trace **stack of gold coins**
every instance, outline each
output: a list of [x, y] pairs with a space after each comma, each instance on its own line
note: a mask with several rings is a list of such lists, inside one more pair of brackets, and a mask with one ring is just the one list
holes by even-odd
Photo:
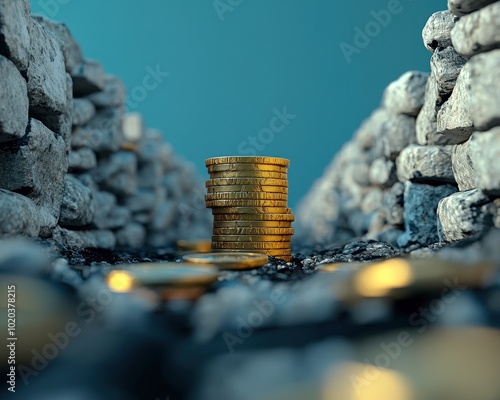
[[236, 156], [234, 157], [218, 157], [206, 159], [206, 164], [211, 179], [206, 182], [207, 192], [206, 197], [206, 206], [211, 209], [214, 216], [214, 223], [212, 241], [212, 249], [229, 252], [256, 252], [282, 259], [287, 261], [291, 261], [291, 240], [293, 233], [292, 223], [294, 219], [291, 209], [287, 207], [288, 189], [287, 170], [289, 166], [289, 160], [275, 157], [254, 157]]

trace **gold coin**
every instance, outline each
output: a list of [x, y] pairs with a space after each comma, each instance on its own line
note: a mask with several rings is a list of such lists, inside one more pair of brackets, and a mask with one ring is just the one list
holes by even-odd
[[245, 252], [212, 252], [214, 253], [200, 254], [190, 254], [183, 257], [184, 260], [193, 264], [199, 264], [206, 265], [204, 264], [214, 265], [221, 269], [235, 269], [239, 270], [257, 268], [267, 264], [268, 260], [266, 256], [262, 254]]
[[215, 242], [286, 242], [284, 241], [290, 242], [292, 235], [212, 235], [212, 243]]
[[221, 192], [217, 193], [210, 193], [205, 196], [205, 200], [209, 201], [214, 200], [226, 200], [237, 199], [260, 200], [287, 200], [288, 197], [287, 194], [279, 193], [253, 192]]
[[216, 242], [212, 241], [212, 249], [239, 249], [243, 250], [245, 249], [249, 250], [253, 250], [282, 249], [290, 249], [290, 241], [272, 242]]
[[232, 199], [230, 200], [212, 200], [206, 201], [206, 207], [210, 208], [221, 207], [287, 207], [287, 200], [267, 200], [263, 199], [259, 200], [239, 199]]
[[126, 142], [121, 145], [121, 150], [126, 151], [133, 152], [137, 152], [138, 150], [138, 145], [134, 143], [128, 142]]
[[211, 165], [224, 164], [237, 164], [241, 163], [260, 164], [266, 164], [277, 165], [285, 167], [289, 167], [290, 161], [287, 159], [275, 157], [257, 156], [226, 156], [222, 157], [215, 157], [206, 159], [205, 164], [207, 167]]
[[261, 178], [219, 178], [217, 179], [211, 179], [206, 182], [206, 187], [214, 186], [235, 185], [250, 185], [277, 186], [288, 187], [288, 181], [283, 179]]
[[214, 226], [213, 233], [215, 235], [293, 235], [294, 231], [293, 228], [257, 228], [253, 227], [225, 228], [215, 228]]
[[208, 193], [227, 192], [258, 192], [277, 193], [281, 193], [288, 194], [288, 188], [283, 186], [276, 186], [254, 185], [226, 185], [222, 186], [209, 186], [207, 189]]
[[257, 215], [268, 214], [291, 214], [291, 209], [284, 206], [228, 206], [220, 206], [212, 209], [212, 214], [250, 214]]
[[180, 240], [178, 241], [177, 242], [177, 246], [180, 251], [203, 252], [203, 253], [208, 252], [210, 252], [211, 248], [211, 241], [209, 240], [188, 241], [186, 240]]
[[237, 214], [213, 214], [214, 221], [228, 221], [232, 222], [251, 221], [272, 221], [289, 222], [294, 221], [294, 216], [290, 213], [269, 213], [265, 214], [245, 213], [241, 213]]
[[273, 172], [261, 171], [237, 171], [233, 172], [210, 172], [210, 179], [229, 178], [262, 178], [283, 179], [287, 181], [288, 177], [286, 173]]
[[291, 229], [292, 221], [244, 221], [238, 220], [236, 221], [214, 221], [213, 226], [214, 230], [217, 229], [238, 229], [242, 228], [259, 229], [274, 229], [278, 228]]
[[207, 167], [209, 173], [224, 172], [238, 172], [251, 171], [270, 172], [287, 173], [287, 168], [275, 165], [266, 164], [250, 163], [241, 163], [237, 164], [222, 164], [212, 165]]
[[[290, 257], [292, 256], [291, 249], [255, 249], [251, 252], [257, 253], [268, 256], [277, 257], [286, 257], [286, 256]], [[215, 249], [212, 251], [216, 254], [217, 254], [221, 252], [234, 253], [239, 253], [245, 250], [235, 249], [225, 249], [221, 250], [217, 249]]]

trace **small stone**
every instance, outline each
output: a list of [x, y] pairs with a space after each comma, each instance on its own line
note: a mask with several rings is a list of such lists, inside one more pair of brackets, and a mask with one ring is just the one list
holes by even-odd
[[467, 142], [453, 146], [452, 155], [452, 166], [454, 175], [460, 191], [466, 191], [477, 187], [476, 178], [476, 172], [475, 172], [471, 157], [471, 150], [470, 143], [475, 134], [473, 134], [471, 138]]
[[95, 116], [96, 112], [94, 104], [89, 100], [85, 98], [80, 98], [76, 99], [73, 99], [72, 108], [73, 108], [72, 119], [72, 126], [81, 126], [85, 124], [91, 120]]
[[171, 200], [164, 200], [161, 204], [156, 211], [148, 227], [153, 231], [163, 231], [168, 229], [172, 227], [178, 214], [178, 208], [175, 202]]
[[439, 87], [434, 72], [431, 71], [431, 74], [427, 82], [425, 95], [424, 104], [419, 114], [416, 119], [416, 129], [417, 143], [421, 145], [433, 144], [436, 135], [437, 125], [437, 114], [444, 101], [439, 94]]
[[97, 162], [95, 153], [91, 149], [87, 148], [82, 148], [70, 151], [68, 156], [69, 170], [72, 172], [79, 172], [91, 170], [97, 166]]
[[31, 41], [30, 34], [30, 26], [31, 22], [30, 13], [30, 4], [28, 0], [21, 0], [17, 1], [7, 0], [0, 0], [0, 54], [8, 58], [13, 61], [19, 71], [25, 75], [28, 68], [29, 63], [30, 45]]
[[456, 183], [453, 172], [451, 158], [452, 146], [428, 146], [410, 145], [401, 152], [396, 162], [397, 166], [397, 176], [400, 181], [409, 181], [425, 183]]
[[492, 199], [477, 188], [472, 190], [455, 193], [445, 198], [440, 201], [437, 212], [439, 225], [439, 232], [440, 240], [449, 242], [463, 239], [473, 234], [478, 233], [484, 230], [485, 226], [492, 226], [491, 205]]
[[125, 116], [123, 124], [124, 137], [127, 142], [138, 143], [145, 137], [145, 125], [141, 113], [130, 113]]
[[398, 247], [398, 241], [400, 236], [404, 234], [404, 231], [391, 226], [387, 226], [382, 229], [379, 232], [375, 240], [376, 240], [390, 244], [391, 246]]
[[59, 220], [59, 224], [64, 227], [79, 227], [87, 225], [92, 222], [94, 215], [94, 201], [92, 191], [71, 175], [66, 175], [63, 200], [61, 207], [61, 212]]
[[115, 194], [118, 196], [127, 196], [133, 194], [137, 188], [137, 159], [136, 154], [122, 151], [103, 156], [99, 161], [98, 167], [92, 171], [93, 178], [102, 188]]
[[380, 186], [386, 188], [390, 187], [397, 182], [396, 167], [395, 162], [382, 157], [377, 159], [371, 164], [370, 169], [369, 176], [370, 182], [374, 185]]
[[38, 212], [34, 204], [26, 197], [22, 195], [2, 189], [0, 189], [0, 208], [2, 211], [0, 214], [0, 238], [6, 238], [20, 235], [32, 237], [38, 237], [40, 230], [40, 224]]
[[[28, 110], [29, 106], [28, 102], [26, 81], [11, 61], [0, 55], [0, 143], [24, 136], [28, 122]], [[5, 1], [0, 1], [0, 21], [2, 20], [1, 11], [4, 6]], [[4, 27], [0, 24], [0, 33]]]
[[96, 92], [88, 96], [88, 98], [97, 108], [120, 107], [124, 105], [126, 100], [126, 90], [124, 85], [122, 81], [118, 78], [112, 75], [105, 75], [104, 80], [104, 87], [102, 91]]
[[487, 132], [475, 133], [472, 137], [470, 143], [470, 151], [473, 167], [476, 174], [476, 179], [477, 187], [490, 194], [500, 196], [500, 127], [496, 127]]
[[422, 36], [424, 45], [429, 51], [433, 52], [438, 48], [445, 48], [452, 45], [450, 35], [451, 31], [455, 24], [455, 16], [449, 11], [441, 11], [433, 14], [427, 22], [422, 32]]
[[73, 231], [59, 227], [55, 227], [52, 238], [58, 243], [68, 248], [76, 248], [80, 249], [85, 248], [114, 249], [116, 245], [116, 239], [114, 233], [108, 230]]
[[129, 222], [126, 226], [119, 230], [115, 232], [116, 237], [118, 245], [124, 247], [139, 248], [143, 246], [145, 242], [146, 238], [146, 230], [143, 225], [133, 222]]
[[402, 150], [409, 145], [416, 142], [415, 119], [416, 118], [404, 115], [398, 115], [392, 117], [384, 123], [383, 127], [384, 131], [383, 144], [384, 142], [384, 154], [388, 159], [395, 160], [401, 151]]
[[131, 211], [125, 207], [117, 205], [117, 200], [115, 195], [107, 192], [98, 192], [95, 196], [95, 209], [93, 225], [100, 229], [117, 229], [126, 225], [131, 219]]
[[437, 83], [437, 88], [440, 98], [447, 99], [452, 92], [456, 84], [459, 75], [462, 68], [466, 62], [466, 59], [458, 54], [452, 46], [443, 49], [441, 48], [436, 49], [431, 58], [431, 68]]
[[103, 67], [96, 61], [88, 60], [90, 61], [85, 61], [73, 67], [71, 74], [73, 81], [73, 91], [74, 97], [83, 97], [103, 90], [105, 85], [105, 75]]
[[149, 189], [139, 189], [125, 199], [125, 205], [134, 213], [138, 213], [150, 210], [154, 208], [157, 203], [158, 199], [158, 191]]
[[368, 192], [363, 201], [360, 208], [363, 213], [368, 214], [378, 211], [381, 207], [382, 202], [383, 198], [383, 192], [380, 188], [375, 188]]
[[404, 195], [405, 187], [403, 183], [397, 181], [392, 187], [392, 188], [384, 192], [382, 203], [382, 211], [384, 215], [386, 220], [390, 225], [397, 226], [403, 225], [404, 221]]
[[497, 1], [498, 0], [448, 0], [448, 7], [450, 11], [454, 14], [459, 17], [471, 13]]
[[412, 116], [417, 116], [423, 105], [425, 93], [426, 84], [429, 74], [427, 73], [416, 71], [409, 71], [404, 74], [397, 80], [391, 83], [385, 90], [382, 103], [384, 108], [395, 114], [404, 114]]

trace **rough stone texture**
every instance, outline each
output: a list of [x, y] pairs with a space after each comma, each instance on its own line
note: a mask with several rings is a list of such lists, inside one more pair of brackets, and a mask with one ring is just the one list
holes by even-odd
[[434, 186], [409, 182], [406, 182], [404, 196], [405, 218], [404, 224], [405, 228], [405, 233], [399, 237], [398, 242], [399, 246], [404, 247], [413, 244], [425, 246], [439, 241], [437, 225], [436, 212], [438, 204], [441, 199], [450, 195], [456, 191], [455, 187], [450, 185]]
[[87, 97], [96, 107], [100, 108], [115, 107], [119, 107], [124, 105], [126, 100], [126, 90], [124, 85], [122, 81], [118, 78], [114, 76], [110, 75], [105, 75], [104, 80], [104, 86], [103, 90], [92, 94]]
[[7, 0], [0, 0], [0, 54], [12, 60], [18, 69], [24, 74], [28, 69], [31, 39], [30, 36], [30, 26], [31, 22], [30, 13], [30, 5], [28, 0], [21, 0], [17, 1]]
[[389, 160], [385, 158], [378, 158], [371, 164], [369, 174], [370, 183], [374, 185], [380, 186], [385, 188], [389, 188], [397, 181], [396, 168], [394, 161]]
[[81, 126], [85, 124], [91, 120], [96, 114], [96, 110], [94, 104], [89, 100], [85, 98], [81, 98], [77, 99], [73, 99], [72, 108], [73, 108], [72, 117], [72, 126]]
[[402, 182], [398, 182], [393, 185], [391, 189], [384, 192], [382, 203], [382, 210], [384, 214], [385, 218], [388, 223], [392, 225], [397, 226], [403, 225], [404, 221], [404, 196], [405, 186]]
[[468, 62], [461, 70], [454, 89], [449, 99], [443, 105], [439, 111], [437, 117], [437, 127], [436, 140], [434, 144], [457, 144], [466, 141], [474, 131], [474, 126], [471, 115], [470, 98], [469, 83], [470, 85], [470, 65]]
[[440, 240], [445, 241], [454, 241], [463, 239], [472, 234], [480, 232], [484, 230], [486, 226], [493, 225], [491, 211], [491, 198], [478, 189], [474, 189], [469, 191], [459, 192], [442, 199], [439, 203], [437, 212], [439, 224], [439, 232]]
[[439, 95], [439, 88], [434, 74], [431, 70], [431, 74], [427, 82], [425, 95], [424, 104], [419, 114], [416, 119], [416, 131], [417, 143], [421, 145], [433, 144], [436, 135], [437, 125], [437, 114], [444, 101]]
[[64, 188], [64, 177], [67, 171], [67, 159], [64, 141], [48, 129], [39, 121], [31, 119], [26, 136], [21, 139], [5, 143], [0, 149], [0, 187], [21, 193], [31, 199], [40, 210], [42, 215], [41, 232], [42, 236], [48, 235], [52, 228], [56, 226], [59, 217]]
[[67, 84], [64, 58], [60, 42], [48, 31], [44, 28], [36, 21], [32, 21], [31, 28], [31, 48], [29, 60], [29, 65], [27, 73], [28, 77], [28, 93], [30, 104], [30, 114], [38, 118], [46, 116], [60, 115], [67, 110]]
[[490, 4], [495, 2], [497, 0], [448, 0], [448, 9], [452, 12], [457, 16], [462, 16], [473, 12]]
[[66, 227], [79, 227], [87, 225], [92, 222], [94, 215], [94, 201], [92, 191], [81, 183], [78, 179], [70, 175], [66, 175], [65, 180], [64, 194], [59, 221], [59, 225]]
[[476, 173], [472, 161], [470, 151], [471, 153], [470, 143], [475, 134], [473, 134], [469, 140], [465, 143], [453, 146], [452, 155], [452, 167], [454, 176], [460, 191], [465, 191], [477, 187], [476, 178]]
[[391, 83], [385, 90], [382, 103], [384, 108], [395, 114], [404, 114], [412, 116], [417, 116], [423, 105], [425, 93], [426, 84], [429, 74], [417, 71], [409, 71], [404, 74], [397, 80]]
[[64, 56], [66, 70], [68, 73], [72, 71], [75, 66], [83, 62], [83, 54], [79, 45], [74, 39], [66, 25], [62, 23], [54, 21], [39, 15], [34, 15], [32, 18], [48, 30], [51, 31], [61, 44]]
[[450, 35], [451, 31], [455, 24], [455, 16], [449, 11], [441, 11], [433, 14], [427, 22], [422, 32], [422, 36], [424, 45], [429, 51], [433, 52], [438, 48], [444, 48], [449, 46], [452, 44]]
[[500, 195], [500, 126], [487, 132], [483, 132], [474, 134], [470, 142], [470, 150], [472, 163], [477, 179], [477, 187], [490, 194]]
[[93, 225], [100, 229], [116, 229], [125, 226], [131, 219], [131, 211], [125, 207], [117, 205], [117, 199], [115, 195], [107, 192], [98, 192], [95, 196], [95, 209]]
[[127, 207], [134, 213], [142, 212], [147, 211], [151, 211], [155, 206], [157, 204], [159, 191], [158, 190], [144, 189], [138, 189], [133, 195], [129, 196], [125, 199], [125, 203]]
[[496, 126], [500, 125], [500, 50], [495, 50], [488, 53], [477, 55], [469, 62], [471, 71], [470, 84], [470, 107], [472, 120], [476, 129], [482, 131], [488, 130]]
[[71, 172], [79, 172], [91, 170], [97, 166], [97, 162], [95, 153], [91, 149], [87, 148], [80, 148], [82, 149], [74, 150], [70, 151], [68, 156], [69, 170]]
[[146, 240], [147, 234], [146, 230], [143, 225], [133, 222], [129, 222], [126, 226], [119, 230], [115, 232], [118, 246], [126, 247], [139, 248], [143, 246]]
[[425, 183], [455, 183], [455, 179], [453, 174], [451, 156], [452, 146], [428, 146], [410, 145], [401, 152], [397, 160], [397, 176], [400, 181], [411, 181]]
[[105, 85], [105, 74], [102, 66], [97, 61], [87, 60], [73, 67], [72, 71], [70, 73], [73, 79], [73, 91], [74, 97], [83, 97], [96, 92], [103, 90]]
[[114, 153], [100, 159], [97, 167], [92, 173], [94, 180], [103, 188], [119, 196], [125, 196], [133, 194], [137, 187], [137, 158], [135, 154], [121, 151], [123, 152]]
[[29, 199], [22, 195], [2, 189], [0, 189], [0, 238], [4, 238], [21, 235], [32, 237], [38, 237], [40, 230], [40, 224], [38, 212], [34, 204]]
[[[22, 137], [25, 133], [28, 122], [28, 110], [29, 106], [28, 102], [26, 82], [12, 62], [3, 56], [0, 56], [0, 143], [6, 141]], [[0, 1], [0, 14], [2, 8], [5, 1]], [[0, 32], [3, 30], [0, 23]], [[0, 22], [2, 17], [0, 15]]]
[[462, 68], [466, 62], [466, 59], [458, 54], [452, 46], [443, 49], [441, 48], [436, 49], [431, 58], [431, 68], [436, 80], [438, 93], [441, 98], [447, 99], [452, 92], [456, 84], [456, 82]]
[[384, 123], [383, 127], [384, 131], [383, 144], [384, 142], [384, 154], [388, 159], [395, 160], [403, 148], [404, 148], [411, 144], [416, 142], [415, 118], [404, 115], [398, 115], [392, 117]]
[[108, 230], [75, 231], [68, 230], [60, 227], [58, 227], [54, 230], [52, 238], [58, 243], [69, 248], [89, 248], [114, 249], [116, 245], [116, 239], [114, 233]]

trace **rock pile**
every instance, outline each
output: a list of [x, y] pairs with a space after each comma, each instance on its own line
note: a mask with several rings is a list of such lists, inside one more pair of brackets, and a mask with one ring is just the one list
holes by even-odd
[[361, 237], [386, 241], [402, 248], [424, 246], [440, 241], [457, 241], [493, 225], [500, 227], [500, 96], [500, 2], [477, 0], [448, 0], [448, 10], [433, 14], [423, 29], [423, 43], [431, 53], [430, 74], [414, 71], [407, 72], [386, 88], [380, 107], [361, 126], [351, 141], [347, 143], [301, 203], [297, 216], [297, 239], [309, 244], [321, 244]]
[[112, 249], [118, 246], [135, 247], [146, 245], [161, 246], [179, 237], [209, 237], [210, 221], [203, 203], [203, 189], [196, 177], [194, 166], [173, 154], [172, 148], [164, 141], [161, 132], [146, 129], [140, 114], [126, 114], [126, 88], [117, 77], [105, 73], [100, 63], [85, 59], [80, 48], [65, 25], [37, 16], [30, 16], [29, 0], [0, 0], [0, 171], [0, 238], [22, 235], [32, 237], [51, 238], [60, 245]]

